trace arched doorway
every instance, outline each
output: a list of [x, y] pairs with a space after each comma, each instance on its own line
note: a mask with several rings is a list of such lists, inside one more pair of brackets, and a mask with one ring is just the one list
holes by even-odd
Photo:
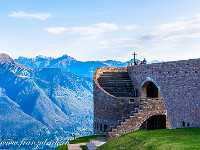
[[155, 115], [147, 119], [147, 130], [162, 129], [166, 129], [166, 115]]
[[170, 125], [169, 119], [167, 115], [163, 114], [160, 115], [159, 113], [158, 115], [154, 115], [150, 117], [146, 120], [144, 121], [140, 127], [140, 129], [148, 130], [163, 129], [169, 129], [171, 128]]
[[[165, 106], [164, 99], [163, 101], [162, 96], [157, 86], [156, 85], [158, 84], [151, 82], [153, 81], [148, 81], [144, 83], [141, 90], [141, 97], [144, 98], [150, 99], [151, 103], [153, 109], [149, 110], [148, 111], [148, 118], [147, 115], [145, 120], [140, 127], [140, 129], [150, 130], [159, 129], [170, 129], [171, 127], [168, 115], [167, 114], [167, 110]], [[162, 110], [162, 111], [159, 110], [163, 109]]]
[[141, 97], [144, 98], [148, 98], [146, 97], [151, 98], [162, 98], [161, 94], [160, 94], [159, 90], [155, 84], [151, 81], [148, 81], [144, 83], [141, 90]]
[[147, 97], [156, 98], [158, 98], [158, 89], [154, 83], [152, 82], [151, 82], [147, 85], [146, 89], [147, 87], [147, 92], [146, 90], [147, 94]]

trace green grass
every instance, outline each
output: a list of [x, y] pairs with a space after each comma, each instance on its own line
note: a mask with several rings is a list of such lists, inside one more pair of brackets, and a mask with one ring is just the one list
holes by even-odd
[[184, 128], [182, 129], [171, 129], [165, 130], [167, 129], [157, 130], [140, 130], [125, 134], [106, 143], [98, 148], [96, 149], [99, 150], [200, 150], [200, 128]]
[[81, 145], [80, 148], [81, 146], [82, 150], [86, 150], [86, 145]]
[[[103, 135], [92, 135], [90, 136], [86, 136], [77, 138], [74, 140], [69, 142], [69, 144], [84, 143], [89, 143], [89, 139], [93, 139], [104, 138], [107, 136]], [[68, 150], [68, 149], [67, 145], [63, 145], [59, 147], [54, 150]], [[81, 148], [84, 150], [84, 146]]]

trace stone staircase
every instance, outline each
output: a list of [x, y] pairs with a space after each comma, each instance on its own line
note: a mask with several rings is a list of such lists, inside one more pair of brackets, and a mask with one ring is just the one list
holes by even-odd
[[107, 137], [108, 141], [115, 138], [120, 136], [123, 134], [127, 133], [132, 132], [139, 129], [143, 122], [149, 118], [151, 116], [158, 114], [165, 114], [166, 116], [167, 112], [163, 99], [158, 99], [147, 99], [147, 101], [142, 102], [139, 104], [139, 108], [135, 108], [135, 110], [133, 111], [125, 117], [122, 117], [122, 120], [119, 120], [117, 124], [114, 124], [114, 126], [111, 126], [110, 129], [107, 129]]
[[135, 92], [131, 79], [128, 73], [129, 72], [103, 72], [98, 79], [98, 82], [101, 87], [106, 91], [112, 95], [118, 97], [134, 97], [136, 93]]

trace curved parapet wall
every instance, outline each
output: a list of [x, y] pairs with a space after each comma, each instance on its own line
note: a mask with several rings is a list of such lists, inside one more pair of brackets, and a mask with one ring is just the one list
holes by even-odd
[[127, 67], [100, 67], [96, 69], [94, 73], [93, 80], [96, 81], [97, 81], [97, 79], [101, 76], [99, 75], [103, 74], [103, 72], [127, 72]]
[[116, 97], [110, 94], [103, 89], [98, 82], [98, 79], [103, 72], [127, 72], [127, 67], [100, 67], [94, 72], [93, 83], [93, 87], [94, 111], [94, 133], [97, 134], [105, 134], [107, 129], [119, 120], [133, 109], [129, 103], [128, 98], [124, 99], [125, 100], [123, 104], [123, 105], [119, 103], [119, 97]]
[[113, 97], [112, 95], [107, 92], [102, 88], [98, 82], [98, 78], [99, 78], [102, 73], [103, 75], [103, 72], [127, 72], [127, 67], [101, 67], [97, 69], [96, 69], [94, 73], [93, 80], [95, 85], [104, 92], [110, 96]]
[[[160, 92], [165, 103], [172, 128], [189, 127], [200, 127], [200, 59], [193, 59], [189, 60], [159, 63], [143, 65], [133, 66], [128, 66], [128, 72], [132, 80], [133, 84], [138, 90], [139, 96], [145, 97], [144, 83], [150, 81], [154, 83], [158, 88]], [[185, 126], [183, 126], [183, 121], [185, 122]]]

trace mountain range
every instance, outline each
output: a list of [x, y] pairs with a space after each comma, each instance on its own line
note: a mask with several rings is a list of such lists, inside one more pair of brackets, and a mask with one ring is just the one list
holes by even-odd
[[92, 79], [94, 71], [99, 67], [103, 67], [101, 66], [108, 67], [114, 66], [117, 67], [123, 67], [127, 65], [127, 63], [125, 62], [116, 61], [112, 60], [100, 61], [87, 61], [85, 62], [76, 60], [76, 59], [67, 55], [64, 55], [58, 58], [47, 57], [43, 56], [40, 55], [35, 58], [19, 57], [18, 59], [14, 59], [21, 64], [30, 68], [60, 68], [66, 71], [66, 72], [70, 72], [80, 76], [87, 77], [91, 77]]
[[69, 133], [74, 133], [78, 136], [89, 133], [90, 130], [92, 130], [93, 120], [92, 84], [92, 79], [90, 78], [78, 76], [72, 73], [63, 70], [59, 68], [32, 68], [26, 67], [5, 54], [0, 54], [0, 139], [18, 139], [27, 138], [31, 139], [38, 138], [50, 138], [52, 139], [69, 136]]

